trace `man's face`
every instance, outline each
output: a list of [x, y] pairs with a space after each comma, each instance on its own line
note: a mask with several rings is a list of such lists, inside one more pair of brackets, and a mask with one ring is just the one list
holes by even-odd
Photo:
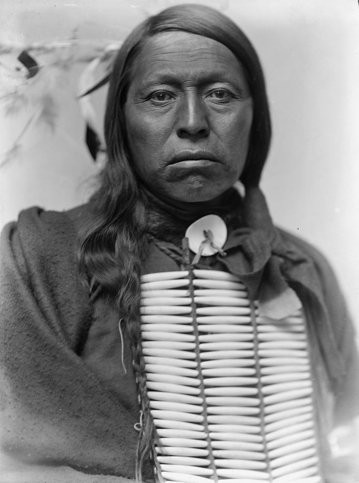
[[217, 199], [234, 184], [242, 172], [247, 154], [253, 113], [252, 102], [242, 66], [232, 52], [225, 46], [211, 39], [183, 32], [167, 32], [156, 35], [147, 41], [133, 67], [132, 79], [124, 108], [129, 147], [132, 162], [138, 175], [149, 189], [158, 195], [182, 202], [201, 202]]

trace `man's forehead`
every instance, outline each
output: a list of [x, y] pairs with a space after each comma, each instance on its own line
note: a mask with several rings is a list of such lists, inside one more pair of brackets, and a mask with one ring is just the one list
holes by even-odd
[[156, 35], [147, 40], [142, 51], [143, 55], [153, 62], [158, 61], [175, 61], [179, 59], [187, 60], [189, 62], [195, 62], [200, 59], [206, 59], [220, 62], [231, 62], [235, 57], [233, 53], [224, 45], [212, 39], [191, 33], [178, 31], [174, 32], [164, 32]]
[[134, 67], [134, 79], [142, 83], [175, 81], [176, 79], [196, 77], [206, 77], [210, 81], [223, 80], [244, 75], [241, 64], [231, 51], [225, 46], [214, 40], [197, 35], [184, 32], [165, 32], [148, 39], [140, 55], [136, 60]]

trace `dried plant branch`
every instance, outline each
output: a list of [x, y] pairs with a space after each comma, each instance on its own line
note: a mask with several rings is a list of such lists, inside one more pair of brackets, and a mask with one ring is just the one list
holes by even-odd
[[[30, 128], [39, 121], [43, 121], [54, 131], [56, 124], [57, 111], [53, 91], [64, 73], [75, 63], [86, 63], [97, 60], [97, 65], [105, 65], [106, 76], [102, 82], [90, 86], [90, 92], [97, 89], [100, 85], [104, 84], [110, 70], [112, 61], [122, 42], [117, 41], [99, 40], [92, 41], [88, 40], [71, 39], [64, 41], [55, 41], [48, 43], [35, 43], [26, 46], [18, 44], [5, 45], [0, 43], [0, 55], [15, 55], [20, 60], [17, 65], [9, 67], [6, 63], [6, 59], [0, 63], [2, 80], [0, 101], [4, 108], [6, 115], [14, 115], [29, 107], [34, 107], [35, 111], [28, 120], [10, 149], [6, 152], [0, 165], [2, 167], [14, 159], [21, 152], [23, 138]], [[38, 67], [36, 73], [30, 76], [27, 69], [23, 69], [23, 63], [18, 54], [31, 52], [31, 56]]]
[[50, 42], [42, 43], [38, 42], [26, 45], [17, 43], [9, 44], [0, 44], [0, 55], [9, 54], [16, 54], [23, 50], [30, 52], [36, 55], [41, 55], [57, 53], [57, 54], [61, 53], [65, 54], [72, 50], [72, 61], [81, 63], [82, 62], [88, 62], [102, 55], [105, 51], [110, 52], [114, 52], [118, 50], [122, 43], [122, 41], [107, 40], [95, 40], [72, 39], [68, 40], [57, 40]]

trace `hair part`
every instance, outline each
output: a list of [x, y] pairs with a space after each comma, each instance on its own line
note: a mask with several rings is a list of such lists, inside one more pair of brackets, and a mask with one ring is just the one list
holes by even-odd
[[150, 453], [155, 435], [145, 384], [146, 379], [141, 347], [140, 312], [141, 266], [147, 251], [145, 204], [129, 155], [124, 109], [133, 66], [144, 45], [149, 38], [167, 31], [181, 31], [210, 38], [226, 46], [233, 53], [244, 68], [253, 103], [253, 118], [247, 159], [240, 179], [247, 188], [258, 185], [270, 145], [271, 129], [268, 104], [263, 73], [257, 54], [245, 34], [229, 19], [217, 11], [205, 6], [185, 4], [169, 8], [147, 19], [134, 29], [122, 45], [114, 62], [107, 100], [105, 119], [105, 136], [107, 148], [107, 163], [100, 176], [100, 186], [91, 199], [92, 219], [80, 237], [79, 260], [80, 274], [96, 298], [99, 293], [115, 305], [121, 318], [125, 321], [131, 344], [134, 366], [143, 413], [143, 421], [137, 452], [136, 480], [141, 482], [143, 465]]

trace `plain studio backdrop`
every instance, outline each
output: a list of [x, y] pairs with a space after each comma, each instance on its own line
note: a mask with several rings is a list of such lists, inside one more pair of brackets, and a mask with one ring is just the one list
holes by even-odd
[[[273, 140], [262, 183], [275, 223], [312, 242], [329, 258], [339, 278], [354, 318], [359, 328], [359, 198], [359, 134], [359, 27], [357, 0], [208, 0], [195, 2], [217, 8], [236, 22], [250, 38], [260, 57], [265, 72], [273, 126]], [[85, 143], [85, 123], [78, 104], [78, 79], [86, 64], [71, 63], [54, 73], [43, 89], [53, 90], [52, 117], [53, 130], [43, 123], [33, 124], [21, 139], [20, 147], [12, 158], [0, 168], [1, 186], [1, 225], [16, 218], [20, 210], [33, 205], [59, 210], [70, 208], [85, 201], [93, 188], [91, 180], [98, 169], [90, 156]], [[72, 38], [95, 41], [106, 40], [110, 43], [123, 40], [134, 27], [147, 16], [172, 5], [186, 2], [166, 0], [0, 0], [0, 44], [13, 46], [15, 50], [0, 54], [0, 89], [9, 89], [9, 79], [20, 49], [36, 42], [47, 44]], [[1, 93], [0, 100], [0, 162], [2, 162], [31, 116], [31, 104], [7, 116]], [[100, 125], [106, 89], [93, 96]]]

